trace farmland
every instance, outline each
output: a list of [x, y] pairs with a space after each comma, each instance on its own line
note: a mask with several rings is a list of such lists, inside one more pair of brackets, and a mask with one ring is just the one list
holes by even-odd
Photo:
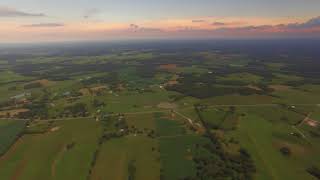
[[10, 147], [19, 137], [22, 133], [24, 129], [25, 125], [25, 122], [21, 121], [15, 121], [1, 120], [0, 123], [0, 134], [1, 132], [0, 139], [1, 137], [0, 142], [1, 143], [0, 150], [0, 154], [3, 155]]
[[[2, 157], [0, 164], [1, 168], [0, 173], [4, 179], [10, 179], [14, 178], [21, 179], [45, 179], [49, 178], [54, 179], [85, 179], [88, 172], [86, 171], [89, 167], [91, 158], [97, 145], [99, 130], [98, 123], [89, 119], [87, 120], [78, 120], [55, 122], [57, 123], [46, 122], [52, 124], [49, 126], [41, 126], [46, 131], [41, 133], [33, 132], [27, 133], [20, 138], [13, 147], [9, 150], [7, 154]], [[69, 167], [77, 171], [77, 173], [70, 172], [64, 167]], [[32, 123], [29, 128], [35, 128]], [[34, 126], [40, 126], [37, 122]]]
[[[315, 54], [284, 56], [277, 52], [258, 49], [255, 52], [231, 48], [227, 50], [216, 45], [184, 47], [171, 44], [147, 48], [142, 45], [129, 46], [116, 44], [112, 49], [97, 51], [89, 48], [84, 52], [71, 50], [62, 55], [49, 48], [46, 53], [25, 55], [10, 57], [0, 54], [0, 108], [0, 179], [17, 180], [59, 179], [100, 180], [109, 179], [122, 180], [126, 179], [151, 180], [156, 179], [175, 180], [216, 179], [277, 180], [286, 179], [299, 180], [318, 179], [317, 175], [320, 171], [320, 159], [317, 154], [320, 150], [320, 75], [313, 67], [320, 67]], [[262, 51], [268, 55], [256, 54]]]

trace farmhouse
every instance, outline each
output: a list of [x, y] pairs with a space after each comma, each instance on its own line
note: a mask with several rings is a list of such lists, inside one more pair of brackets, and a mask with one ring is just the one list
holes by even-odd
[[31, 93], [28, 93], [24, 92], [24, 93], [11, 97], [11, 99], [18, 100], [22, 99], [23, 98], [31, 96]]

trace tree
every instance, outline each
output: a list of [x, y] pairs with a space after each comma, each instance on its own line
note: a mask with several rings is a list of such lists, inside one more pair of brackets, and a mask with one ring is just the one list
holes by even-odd
[[315, 166], [312, 166], [308, 168], [307, 167], [306, 171], [313, 176], [319, 179], [320, 179], [320, 169], [319, 168]]
[[280, 147], [280, 151], [283, 155], [287, 156], [290, 156], [291, 155], [291, 151], [290, 148], [286, 147], [282, 147], [281, 149]]

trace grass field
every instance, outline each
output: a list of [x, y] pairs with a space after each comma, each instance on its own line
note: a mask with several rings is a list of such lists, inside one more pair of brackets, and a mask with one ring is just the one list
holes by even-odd
[[37, 134], [25, 135], [19, 139], [6, 155], [1, 158], [0, 163], [0, 176], [4, 179], [21, 179], [25, 180], [44, 179], [86, 179], [89, 170], [91, 159], [96, 148], [99, 134], [100, 134], [100, 127], [98, 123], [90, 119], [86, 120], [76, 120], [55, 122], [52, 127], [54, 127], [47, 132], [42, 134]]
[[158, 145], [157, 141], [146, 137], [138, 136], [130, 136], [117, 139], [113, 139], [104, 143], [101, 148], [95, 165], [93, 171], [91, 178], [93, 180], [107, 180], [111, 179], [116, 180], [126, 180], [131, 172], [128, 170], [130, 163], [134, 163], [133, 164], [135, 171], [132, 175], [136, 179], [149, 179], [151, 180], [160, 178], [160, 162], [158, 149]]
[[193, 160], [194, 152], [193, 150], [196, 144], [202, 144], [209, 141], [208, 140], [199, 136], [195, 135], [175, 135], [177, 136], [165, 137], [159, 139], [160, 151], [161, 160], [162, 164], [162, 174], [164, 179], [172, 180], [177, 179], [188, 177], [194, 177], [196, 174], [196, 169], [195, 164]]
[[[267, 180], [272, 179], [278, 180], [287, 179], [314, 179], [304, 170], [313, 164], [312, 158], [316, 156], [314, 147], [307, 143], [306, 139], [294, 137], [294, 136], [290, 134], [296, 131], [290, 125], [283, 123], [273, 123], [261, 117], [253, 115], [249, 115], [242, 119], [238, 129], [233, 136], [239, 139], [241, 145], [249, 150], [257, 166], [257, 170], [256, 179], [263, 179]], [[284, 146], [289, 147], [293, 154], [289, 157], [285, 156], [280, 153], [279, 149]]]
[[304, 119], [305, 117], [303, 114], [295, 112], [295, 111], [280, 107], [262, 107], [264, 108], [258, 107], [251, 107], [246, 109], [247, 114], [254, 114], [259, 116], [271, 122], [280, 122], [287, 123], [290, 125], [294, 125], [298, 123]]
[[153, 113], [149, 113], [147, 114], [138, 114], [126, 115], [126, 121], [129, 127], [135, 126], [137, 129], [144, 130], [142, 129], [156, 130], [156, 122], [154, 118], [152, 117], [154, 116]]
[[29, 80], [32, 78], [28, 78], [15, 73], [11, 71], [3, 71], [1, 72], [0, 70], [0, 83], [7, 83], [15, 81]]
[[169, 115], [159, 113], [154, 115], [156, 122], [156, 131], [159, 136], [158, 140], [159, 142], [159, 149], [161, 160], [161, 172], [162, 178], [167, 179], [178, 179], [188, 177], [194, 177], [196, 172], [195, 165], [193, 161], [193, 152], [192, 150], [196, 143], [201, 145], [205, 140], [205, 139], [194, 133], [189, 132], [186, 128], [185, 124], [183, 120], [179, 118], [174, 118], [178, 120], [173, 120], [167, 117]]
[[16, 121], [0, 120], [0, 157], [6, 152], [15, 141], [19, 138], [20, 134], [22, 134], [26, 123], [25, 121]]
[[277, 100], [279, 101], [287, 103], [311, 103], [318, 104], [320, 101], [320, 97], [319, 93], [320, 91], [318, 87], [311, 86], [307, 91], [301, 90], [303, 89], [290, 89], [286, 91], [277, 91], [273, 93], [275, 95], [280, 97], [281, 98]]

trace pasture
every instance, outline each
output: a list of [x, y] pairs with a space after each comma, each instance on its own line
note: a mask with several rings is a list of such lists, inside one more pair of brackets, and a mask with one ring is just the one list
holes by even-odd
[[86, 179], [89, 169], [92, 157], [97, 145], [98, 138], [101, 132], [99, 123], [98, 123], [91, 119], [82, 120], [73, 120], [54, 122], [49, 129], [45, 132], [23, 135], [7, 153], [0, 159], [0, 176], [4, 179], [19, 179], [23, 180], [46, 179]]
[[[319, 161], [315, 152], [318, 151], [318, 146], [314, 146], [308, 143], [309, 140], [297, 135], [301, 130], [298, 130], [286, 122], [277, 121], [273, 121], [265, 115], [253, 114], [253, 113], [241, 118], [240, 122], [236, 131], [229, 134], [226, 136], [235, 138], [240, 141], [240, 145], [247, 149], [252, 156], [256, 164], [257, 172], [255, 179], [298, 179], [313, 179], [313, 177], [306, 172], [306, 169]], [[290, 155], [283, 155], [279, 150], [284, 147], [289, 148], [291, 153]], [[271, 113], [269, 113], [270, 116], [275, 116]]]
[[26, 123], [25, 121], [16, 121], [4, 120], [0, 120], [0, 158], [22, 134], [24, 130]]

